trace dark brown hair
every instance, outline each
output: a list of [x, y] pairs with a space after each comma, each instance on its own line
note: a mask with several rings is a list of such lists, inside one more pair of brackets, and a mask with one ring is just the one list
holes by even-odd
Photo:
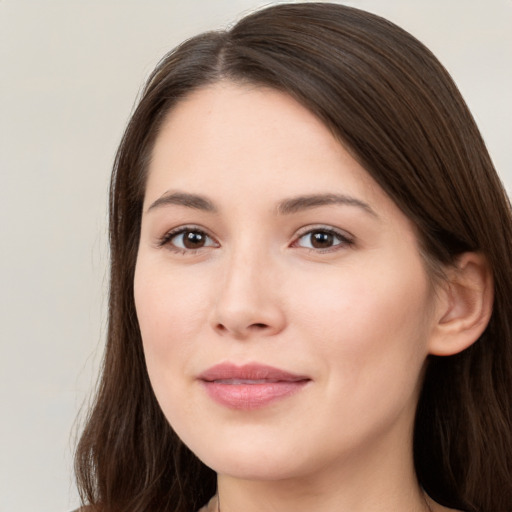
[[110, 196], [111, 281], [108, 337], [100, 386], [77, 450], [76, 459], [77, 482], [84, 502], [103, 512], [121, 511], [140, 512], [192, 512], [216, 492], [215, 473], [204, 465], [180, 442], [161, 412], [149, 383], [134, 304], [133, 285], [147, 166], [161, 122], [177, 102], [196, 89], [223, 79], [283, 90], [317, 115], [415, 224], [423, 252], [432, 269], [452, 264], [460, 253], [478, 250], [486, 256], [495, 278], [495, 301], [491, 320], [483, 335], [468, 349], [452, 357], [430, 357], [417, 412], [414, 437], [415, 466], [420, 483], [433, 498], [446, 506], [480, 512], [512, 511], [512, 269], [511, 254], [512, 226], [510, 205], [474, 121], [454, 83], [436, 58], [411, 35], [384, 19], [356, 9], [328, 3], [278, 4], [247, 16], [229, 30], [203, 34], [187, 41], [167, 55], [152, 73], [119, 147], [112, 177]]

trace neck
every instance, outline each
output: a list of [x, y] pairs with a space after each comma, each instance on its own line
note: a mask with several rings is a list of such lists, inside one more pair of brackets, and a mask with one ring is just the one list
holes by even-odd
[[373, 489], [369, 489], [366, 495], [361, 494], [357, 496], [353, 491], [346, 493], [339, 489], [334, 492], [327, 492], [323, 493], [311, 486], [281, 482], [281, 486], [262, 482], [242, 482], [238, 481], [235, 487], [232, 482], [223, 482], [220, 477], [218, 494], [215, 505], [211, 508], [211, 512], [259, 512], [263, 510], [267, 512], [312, 512], [360, 512], [434, 512], [429, 499], [417, 485], [405, 494], [399, 494], [395, 492], [377, 492]]

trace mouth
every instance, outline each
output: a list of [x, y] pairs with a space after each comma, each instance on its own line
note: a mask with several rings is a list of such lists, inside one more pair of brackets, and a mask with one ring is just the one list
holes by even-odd
[[199, 378], [206, 390], [209, 397], [219, 404], [232, 409], [248, 410], [260, 408], [290, 396], [301, 390], [311, 379], [307, 376], [296, 374], [266, 365], [254, 364], [239, 366], [229, 363], [224, 363], [212, 367], [201, 374]]

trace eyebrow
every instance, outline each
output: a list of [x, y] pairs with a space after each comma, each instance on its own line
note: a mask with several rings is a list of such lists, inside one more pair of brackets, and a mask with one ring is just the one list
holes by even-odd
[[292, 214], [297, 212], [322, 206], [339, 204], [342, 205], [354, 206], [362, 209], [372, 215], [378, 217], [376, 213], [371, 207], [370, 205], [356, 198], [347, 195], [327, 193], [328, 194], [316, 194], [300, 196], [284, 200], [278, 205], [277, 210], [279, 214]]
[[173, 193], [165, 193], [150, 205], [146, 212], [148, 212], [156, 208], [169, 205], [177, 205], [199, 210], [209, 212], [216, 213], [217, 209], [211, 201], [204, 196], [180, 192], [175, 192]]
[[[317, 194], [305, 195], [287, 199], [280, 202], [277, 207], [277, 213], [281, 215], [287, 215], [314, 208], [329, 205], [343, 205], [354, 206], [362, 209], [372, 215], [378, 217], [375, 211], [366, 203], [356, 198], [347, 195], [327, 193], [325, 194]], [[151, 204], [147, 210], [147, 212], [160, 207], [170, 205], [177, 205], [212, 213], [217, 213], [218, 209], [211, 200], [201, 195], [179, 192], [165, 193]]]

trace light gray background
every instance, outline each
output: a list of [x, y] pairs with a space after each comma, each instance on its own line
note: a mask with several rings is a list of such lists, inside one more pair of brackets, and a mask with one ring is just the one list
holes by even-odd
[[[93, 387], [104, 341], [108, 252], [106, 237], [106, 191], [114, 152], [141, 84], [159, 58], [181, 40], [206, 29], [221, 28], [244, 13], [269, 2], [253, 0], [84, 1], [0, 0], [0, 212], [1, 216], [0, 401], [0, 512], [65, 512], [77, 504], [71, 469], [75, 417]], [[379, 13], [409, 30], [434, 51], [454, 76], [478, 122], [500, 174], [510, 189], [512, 182], [511, 128], [512, 124], [512, 0], [353, 0], [344, 3]]]

